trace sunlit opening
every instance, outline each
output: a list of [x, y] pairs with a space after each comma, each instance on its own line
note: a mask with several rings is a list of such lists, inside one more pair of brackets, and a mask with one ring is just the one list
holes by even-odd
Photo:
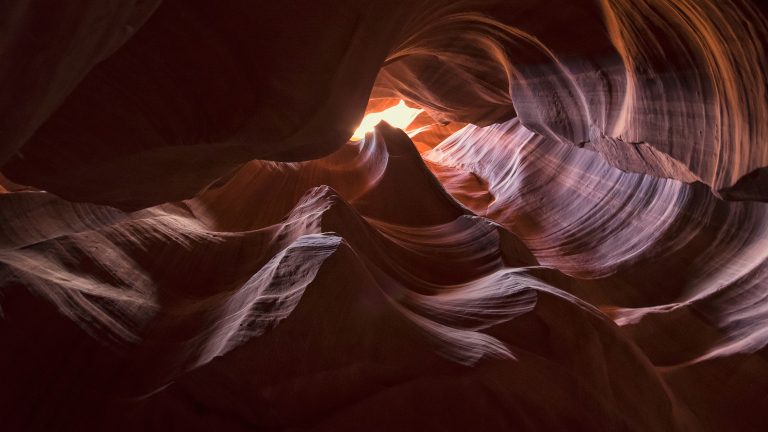
[[391, 126], [402, 129], [406, 129], [423, 110], [421, 109], [408, 107], [402, 99], [398, 104], [380, 112], [367, 114], [360, 125], [352, 135], [351, 140], [362, 140], [367, 132], [372, 132], [376, 124], [383, 120], [390, 124]]

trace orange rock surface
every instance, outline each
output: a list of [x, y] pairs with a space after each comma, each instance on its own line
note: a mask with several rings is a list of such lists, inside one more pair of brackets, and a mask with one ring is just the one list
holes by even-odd
[[[288, 0], [277, 2], [177, 0], [128, 2], [12, 0], [0, 6], [0, 429], [12, 431], [163, 430], [464, 431], [768, 431], [768, 426], [768, 196], [768, 7], [759, 0]], [[401, 130], [383, 121], [361, 139], [351, 137], [365, 115], [400, 106], [407, 114]]]

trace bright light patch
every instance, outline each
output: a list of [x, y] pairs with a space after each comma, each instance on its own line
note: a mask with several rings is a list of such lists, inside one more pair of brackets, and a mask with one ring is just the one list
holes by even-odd
[[402, 99], [398, 104], [380, 112], [367, 114], [360, 125], [355, 131], [350, 140], [362, 140], [367, 132], [372, 132], [376, 124], [383, 120], [390, 124], [391, 126], [402, 129], [406, 129], [423, 110], [416, 108], [409, 108]]

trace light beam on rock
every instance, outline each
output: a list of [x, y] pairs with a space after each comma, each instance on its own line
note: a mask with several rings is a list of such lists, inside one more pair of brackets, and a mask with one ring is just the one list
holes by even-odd
[[373, 131], [375, 126], [380, 122], [384, 121], [397, 128], [406, 129], [423, 110], [418, 108], [414, 108], [408, 107], [402, 99], [398, 104], [379, 112], [366, 114], [361, 123], [352, 135], [351, 140], [360, 140], [364, 138], [366, 133]]

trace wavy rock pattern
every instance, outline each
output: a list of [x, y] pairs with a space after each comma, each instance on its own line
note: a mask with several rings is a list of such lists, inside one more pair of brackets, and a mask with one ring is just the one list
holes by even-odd
[[[0, 7], [0, 233], [0, 416], [6, 430], [540, 430], [680, 431], [765, 430], [768, 328], [768, 125], [768, 23], [762, 2], [741, 0], [655, 0], [287, 1], [256, 5], [242, 0], [221, 4], [195, 0], [112, 2], [76, 1], [63, 6], [13, 0]], [[381, 122], [364, 140], [348, 141], [364, 113], [391, 107], [401, 99], [424, 110], [404, 132]]]
[[[754, 386], [761, 386], [766, 365], [762, 356], [768, 342], [763, 324], [766, 320], [765, 293], [768, 286], [768, 205], [754, 202], [727, 202], [717, 199], [702, 184], [692, 184], [620, 171], [606, 163], [597, 153], [566, 145], [528, 131], [516, 120], [484, 128], [467, 126], [424, 155], [448, 190], [477, 213], [493, 219], [520, 237], [542, 264], [552, 266], [581, 281], [568, 291], [596, 306], [620, 325], [684, 398], [701, 398], [700, 382], [708, 379], [714, 382], [735, 382], [727, 389], [746, 398]], [[457, 172], [473, 174], [487, 187], [480, 193], [468, 197], [466, 181], [454, 181]], [[707, 409], [725, 413], [721, 404], [748, 415], [757, 406], [731, 407], [720, 399], [711, 399]], [[711, 364], [730, 363], [728, 368]], [[757, 353], [759, 360], [747, 357]]]

